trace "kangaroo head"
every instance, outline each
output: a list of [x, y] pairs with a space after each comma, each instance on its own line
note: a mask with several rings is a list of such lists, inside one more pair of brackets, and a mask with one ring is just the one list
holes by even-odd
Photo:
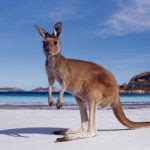
[[57, 22], [54, 26], [53, 33], [51, 34], [49, 33], [45, 30], [36, 25], [35, 26], [35, 27], [38, 31], [41, 36], [42, 36], [43, 40], [43, 45], [44, 53], [47, 55], [53, 56], [59, 53], [60, 51], [60, 37], [62, 29], [62, 24], [61, 22]]

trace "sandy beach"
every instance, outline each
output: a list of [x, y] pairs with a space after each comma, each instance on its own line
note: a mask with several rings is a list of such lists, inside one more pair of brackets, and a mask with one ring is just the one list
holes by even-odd
[[[51, 134], [56, 130], [68, 128], [75, 128], [80, 127], [80, 118], [78, 110], [0, 110], [0, 149], [3, 150], [35, 150], [62, 149], [64, 150], [71, 149], [75, 150], [80, 149], [95, 149], [93, 150], [101, 149], [110, 150], [108, 149], [115, 150], [149, 150], [150, 146], [150, 128], [145, 128], [133, 130], [130, 130], [120, 124], [113, 114], [111, 110], [97, 110], [97, 120], [98, 134], [96, 137], [68, 142], [59, 143], [55, 143], [56, 138], [61, 136]], [[150, 109], [142, 108], [144, 109], [126, 109], [125, 112], [127, 116], [131, 119], [135, 121], [146, 121], [150, 120]]]

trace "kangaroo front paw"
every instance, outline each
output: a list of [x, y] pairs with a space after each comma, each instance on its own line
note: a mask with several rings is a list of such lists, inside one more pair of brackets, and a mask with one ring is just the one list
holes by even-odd
[[48, 102], [50, 107], [51, 106], [54, 104], [54, 101], [50, 101]]
[[60, 109], [62, 107], [62, 103], [58, 101], [57, 101], [56, 105], [57, 109]]

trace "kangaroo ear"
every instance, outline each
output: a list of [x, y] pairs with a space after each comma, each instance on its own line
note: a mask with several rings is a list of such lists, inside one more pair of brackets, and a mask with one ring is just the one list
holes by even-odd
[[57, 37], [58, 39], [60, 37], [62, 30], [62, 23], [61, 22], [57, 22], [54, 26], [53, 35]]
[[34, 25], [34, 26], [42, 37], [45, 38], [48, 33], [48, 32], [36, 25]]

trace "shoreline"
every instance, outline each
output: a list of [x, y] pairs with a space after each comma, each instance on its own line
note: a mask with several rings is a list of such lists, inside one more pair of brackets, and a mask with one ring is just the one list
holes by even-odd
[[[51, 110], [49, 111], [54, 110], [58, 110], [58, 111], [61, 110], [79, 110], [78, 106], [67, 107], [65, 106], [60, 109], [59, 110], [56, 108], [56, 106], [0, 106], [0, 110]], [[140, 105], [130, 106], [122, 105], [123, 107], [123, 109], [150, 109], [150, 105]], [[102, 108], [100, 105], [98, 108], [98, 110], [109, 110], [112, 108], [110, 107]]]

